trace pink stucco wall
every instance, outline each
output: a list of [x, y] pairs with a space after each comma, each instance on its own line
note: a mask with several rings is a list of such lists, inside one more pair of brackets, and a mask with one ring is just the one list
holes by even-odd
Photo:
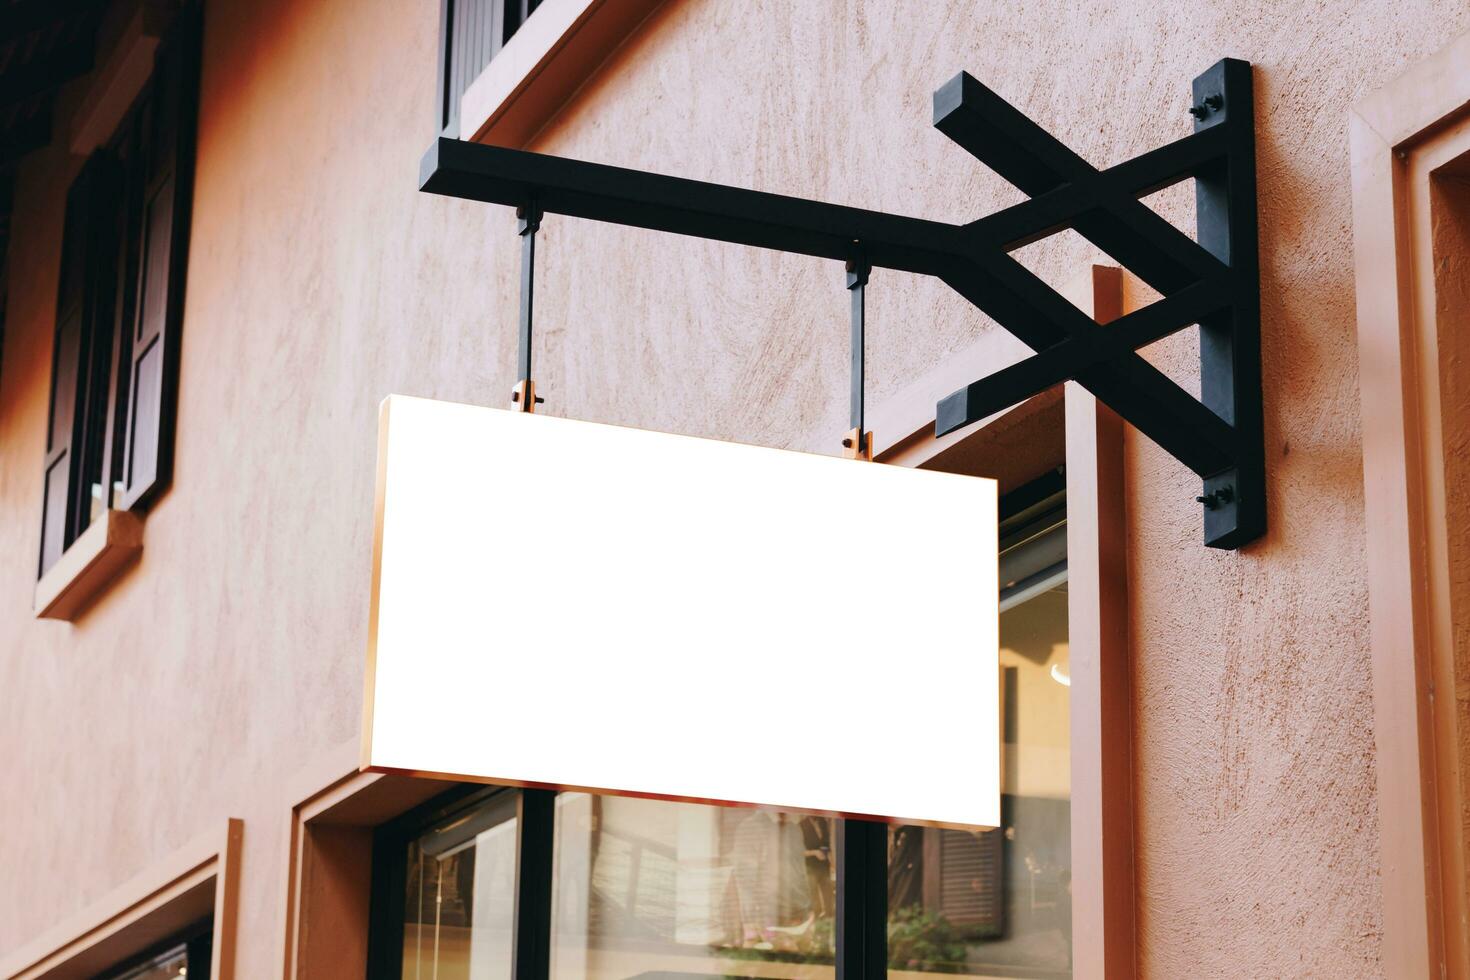
[[[239, 976], [265, 978], [281, 968], [287, 776], [359, 730], [377, 404], [389, 391], [500, 404], [512, 386], [517, 255], [509, 211], [417, 195], [417, 162], [431, 135], [438, 0], [209, 3], [174, 485], [147, 520], [144, 557], [76, 626], [33, 619], [31, 607], [61, 207], [76, 161], [56, 146], [27, 158], [18, 183], [0, 400], [0, 816], [0, 954], [232, 815], [246, 819]], [[1470, 26], [1470, 9], [1458, 0], [1183, 4], [1149, 0], [1073, 3], [671, 0], [535, 142], [545, 151], [958, 222], [1020, 196], [929, 127], [931, 91], [964, 68], [1102, 165], [1186, 133], [1189, 79], [1226, 54], [1256, 62], [1270, 534], [1240, 554], [1202, 548], [1194, 478], [1140, 437], [1129, 442], [1132, 620], [1136, 663], [1140, 961], [1145, 976], [1377, 976], [1379, 907], [1346, 132], [1347, 105]], [[549, 412], [768, 444], [832, 451], [846, 424], [846, 296], [835, 264], [553, 218], [541, 232], [537, 384]], [[943, 286], [879, 271], [869, 292], [871, 389], [879, 399], [990, 327]], [[1094, 254], [1067, 236], [1026, 253], [1042, 277], [1061, 283]], [[1152, 352], [1181, 381], [1195, 374], [1188, 337]], [[1165, 198], [1170, 217], [1190, 221], [1186, 195]]]

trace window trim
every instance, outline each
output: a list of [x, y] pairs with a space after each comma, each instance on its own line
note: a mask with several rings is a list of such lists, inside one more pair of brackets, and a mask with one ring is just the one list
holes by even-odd
[[457, 107], [452, 105], [447, 26], [457, 0], [441, 0], [435, 130], [442, 136], [517, 148], [526, 146], [600, 66], [663, 5], [667, 0], [543, 0], [459, 97]]
[[1466, 679], [1456, 673], [1452, 517], [1446, 485], [1446, 458], [1461, 420], [1445, 407], [1441, 383], [1449, 369], [1439, 338], [1442, 318], [1435, 272], [1433, 181], [1437, 170], [1470, 152], [1470, 34], [1465, 34], [1354, 105], [1349, 114], [1364, 491], [1377, 786], [1384, 970], [1390, 976], [1470, 976], [1470, 939], [1463, 924], [1470, 913], [1470, 842], [1463, 833], [1466, 759], [1456, 697], [1434, 697], [1434, 690], [1453, 692]]
[[28, 980], [100, 974], [157, 945], [160, 938], [181, 934], [207, 917], [212, 917], [210, 980], [234, 980], [241, 847], [243, 840], [243, 821], [232, 818], [200, 836], [0, 961], [0, 980]]
[[36, 617], [73, 621], [138, 557], [142, 549], [142, 520], [133, 513], [109, 508], [101, 513], [36, 583], [33, 598], [33, 610]]
[[1132, 680], [1128, 614], [1128, 565], [1123, 421], [1074, 382], [1067, 382], [1065, 394], [1069, 643], [1071, 685], [1073, 966], [1076, 977], [1133, 978], [1136, 974], [1137, 943]]
[[359, 771], [360, 738], [355, 736], [309, 762], [293, 779], [288, 799], [292, 799], [286, 878], [286, 905], [283, 959], [285, 980], [363, 980], [366, 971], [372, 885], [372, 854], [375, 829], [458, 785], [453, 782], [393, 774], [368, 773]]

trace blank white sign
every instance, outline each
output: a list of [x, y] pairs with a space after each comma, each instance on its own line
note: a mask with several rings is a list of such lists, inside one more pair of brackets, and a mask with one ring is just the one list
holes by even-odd
[[997, 486], [990, 480], [392, 395], [381, 408], [375, 554], [364, 736], [364, 768], [525, 785], [781, 808], [950, 826], [999, 825]]

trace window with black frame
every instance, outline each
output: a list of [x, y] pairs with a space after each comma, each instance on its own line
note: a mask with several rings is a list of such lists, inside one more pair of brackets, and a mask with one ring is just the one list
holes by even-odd
[[38, 574], [43, 576], [106, 509], [143, 510], [164, 490], [171, 476], [177, 372], [191, 192], [198, 69], [198, 8], [191, 3], [176, 14], [172, 30], [159, 48], [154, 73], [110, 140], [89, 158], [68, 192], [64, 218], [43, 487], [42, 530]]
[[[1002, 502], [1000, 660], [1003, 739], [1002, 828], [980, 832], [907, 826], [889, 828], [886, 901], [889, 977], [959, 975], [1062, 978], [1071, 976], [1069, 677], [1066, 594], [1065, 497], [1059, 472], [1007, 496]], [[833, 817], [564, 792], [555, 795], [547, 975], [556, 980], [606, 980], [659, 975], [788, 978], [835, 976], [837, 892]], [[508, 980], [513, 974], [517, 920], [517, 790], [466, 787], [380, 829], [375, 842], [370, 977], [374, 980]], [[798, 692], [771, 692], [792, 698], [792, 750], [810, 756], [813, 776], [820, 779], [825, 710]], [[895, 697], [916, 697], [945, 678], [905, 677], [898, 657], [891, 682]], [[923, 731], [894, 731], [918, 752], [926, 750]]]
[[128, 961], [103, 975], [98, 980], [186, 980], [191, 977], [197, 980], [207, 980], [211, 973], [211, 924], [205, 921], [185, 934]]
[[479, 75], [540, 5], [543, 0], [441, 0], [440, 115], [438, 123], [440, 131], [458, 138], [459, 99]]

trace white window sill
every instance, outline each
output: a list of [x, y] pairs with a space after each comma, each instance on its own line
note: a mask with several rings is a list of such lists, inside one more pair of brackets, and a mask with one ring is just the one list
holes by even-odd
[[460, 139], [511, 147], [524, 147], [592, 74], [664, 0], [545, 0], [468, 88], [460, 100]]
[[70, 621], [76, 619], [117, 576], [120, 572], [138, 557], [142, 549], [142, 520], [132, 513], [109, 509], [101, 514], [71, 545], [37, 583], [34, 595], [35, 617]]

